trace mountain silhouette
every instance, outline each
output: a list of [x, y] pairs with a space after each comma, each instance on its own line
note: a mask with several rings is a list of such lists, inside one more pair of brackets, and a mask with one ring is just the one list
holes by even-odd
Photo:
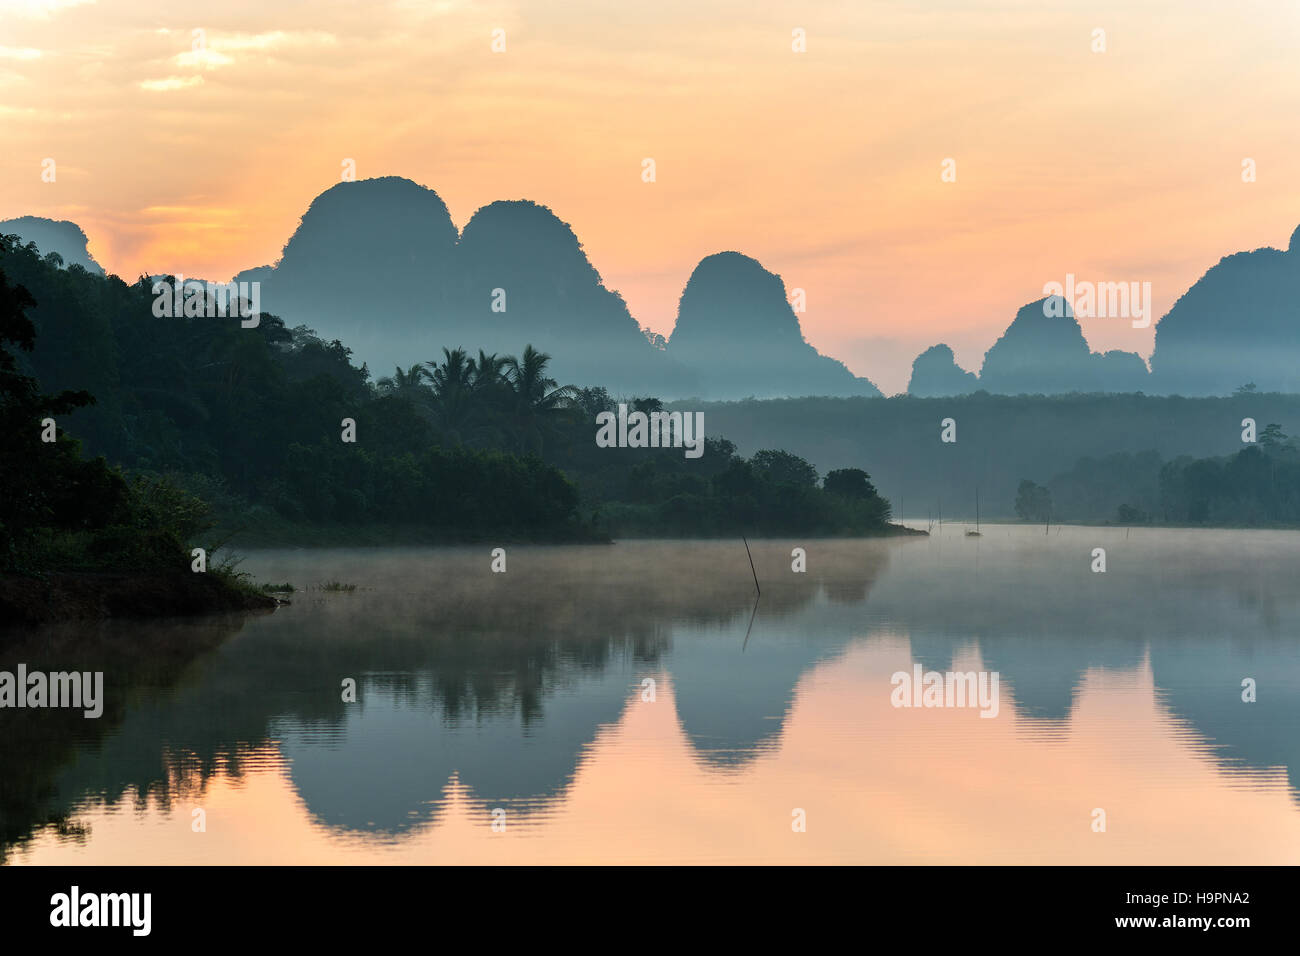
[[699, 397], [714, 398], [740, 397], [881, 395], [869, 380], [855, 376], [840, 362], [821, 354], [804, 340], [798, 319], [790, 305], [783, 281], [755, 260], [736, 252], [723, 252], [705, 257], [695, 268], [680, 298], [677, 322], [669, 343], [669, 354], [700, 375], [705, 390]]
[[458, 233], [444, 202], [434, 191], [398, 176], [339, 183], [318, 196], [310, 205], [275, 265], [240, 272], [236, 281], [261, 281], [262, 309], [285, 318], [290, 325], [308, 324], [326, 338], [340, 338], [362, 360], [369, 360], [376, 375], [383, 375], [393, 363], [407, 365], [433, 356], [443, 343], [431, 334], [430, 320], [441, 309]]
[[1135, 392], [1145, 388], [1146, 365], [1137, 354], [1117, 351], [1100, 354], [1091, 351], [1069, 303], [1060, 296], [1052, 296], [1023, 306], [1005, 332], [986, 353], [979, 379], [981, 388], [995, 394], [1057, 394], [1075, 392]]
[[379, 377], [393, 368], [438, 358], [443, 347], [517, 355], [527, 343], [552, 354], [551, 374], [565, 383], [606, 385], [617, 391], [657, 391], [680, 394], [692, 390], [689, 377], [646, 339], [619, 295], [606, 289], [570, 227], [545, 207], [529, 201], [494, 202], [476, 212], [460, 235], [438, 193], [399, 176], [340, 183], [316, 197], [276, 264], [243, 271], [236, 280], [262, 282], [262, 307], [293, 325], [308, 324], [326, 338], [339, 338]]
[[1300, 228], [1295, 229], [1286, 252], [1268, 247], [1224, 257], [1193, 285], [1158, 323], [1151, 363], [1154, 386], [1159, 392], [1193, 396], [1230, 394], [1235, 388], [1253, 382], [1260, 391], [1300, 393], [1300, 300], [1296, 299], [1300, 278]]
[[1120, 350], [1111, 350], [1103, 353], [1092, 353], [1092, 363], [1097, 384], [1092, 390], [1096, 391], [1128, 393], [1149, 390], [1150, 374], [1146, 363], [1137, 353]]
[[[717, 253], [700, 260], [684, 288], [672, 337], [653, 345], [617, 292], [606, 287], [571, 227], [546, 207], [526, 200], [492, 202], [478, 210], [460, 233], [437, 192], [400, 176], [337, 183], [312, 201], [276, 263], [242, 271], [235, 279], [260, 282], [262, 310], [342, 341], [376, 376], [440, 356], [443, 347], [517, 355], [529, 343], [553, 356], [551, 371], [562, 383], [607, 386], [614, 394], [726, 400], [750, 397], [879, 396], [878, 388], [806, 343], [781, 278], [739, 251]], [[1300, 308], [1291, 290], [1300, 279], [1300, 231], [1297, 227], [1286, 251], [1266, 247], [1225, 257], [1201, 277], [1157, 324], [1151, 370], [1136, 352], [1092, 353], [1067, 301], [1044, 313], [1045, 298], [1025, 306], [986, 354], [978, 377], [960, 368], [947, 345], [934, 345], [915, 359], [908, 393], [929, 398], [981, 391], [1004, 394], [1098, 392], [1224, 395], [1252, 381], [1259, 390], [1300, 394]], [[0, 222], [0, 234], [14, 234], [72, 265], [103, 276], [80, 225], [26, 215]]]
[[660, 350], [653, 348], [618, 293], [607, 289], [571, 227], [546, 207], [527, 200], [494, 202], [478, 210], [466, 224], [455, 251], [455, 274], [449, 294], [450, 309], [439, 330], [454, 337], [451, 344], [500, 353], [516, 354], [526, 342], [553, 355], [552, 372], [562, 382], [605, 385], [616, 391], [685, 394], [695, 387], [688, 375]]
[[702, 260], [683, 294], [678, 330], [667, 349], [653, 346], [618, 293], [606, 287], [571, 227], [545, 206], [527, 200], [495, 201], [476, 211], [459, 235], [437, 193], [403, 178], [389, 177], [335, 185], [312, 203], [277, 264], [240, 272], [238, 281], [262, 281], [262, 307], [294, 324], [309, 324], [327, 338], [339, 338], [379, 376], [392, 367], [435, 358], [443, 347], [517, 355], [526, 343], [552, 354], [551, 374], [563, 383], [606, 386], [615, 393], [726, 398], [766, 395], [879, 395], [872, 384], [806, 344], [779, 278], [739, 253], [725, 253]]
[[104, 270], [88, 252], [88, 238], [80, 226], [74, 222], [33, 216], [24, 216], [18, 218], [0, 221], [0, 235], [19, 235], [25, 243], [35, 242], [38, 248], [45, 254], [55, 253], [61, 257], [65, 267], [77, 265], [96, 275], [105, 275]]
[[911, 378], [907, 390], [908, 394], [919, 397], [943, 397], [970, 394], [980, 388], [979, 378], [974, 374], [957, 366], [952, 348], [942, 343], [923, 351], [913, 362]]

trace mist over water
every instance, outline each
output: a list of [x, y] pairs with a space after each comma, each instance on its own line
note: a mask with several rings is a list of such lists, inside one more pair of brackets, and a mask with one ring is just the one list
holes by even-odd
[[[294, 582], [293, 605], [268, 615], [183, 623], [103, 625], [99, 646], [111, 698], [100, 722], [30, 711], [3, 748], [33, 770], [0, 783], [6, 863], [772, 861], [1076, 863], [1282, 863], [1300, 860], [1300, 562], [1295, 533], [985, 525], [979, 539], [951, 521], [927, 539], [750, 541], [761, 599], [741, 541], [628, 541], [609, 546], [507, 547], [507, 573], [491, 573], [491, 547], [254, 551], [242, 566], [261, 580]], [[997, 671], [1001, 706], [992, 720], [973, 708], [902, 708], [891, 705], [891, 676], [920, 664], [925, 671]], [[0, 668], [23, 659], [35, 666], [59, 632], [34, 632], [0, 654]], [[111, 650], [144, 640], [155, 651], [151, 664]], [[793, 547], [807, 550], [807, 574], [791, 573]], [[207, 648], [168, 667], [169, 654], [196, 644]], [[343, 679], [357, 680], [357, 703], [341, 701]], [[309, 589], [328, 580], [357, 585], [353, 592]], [[1257, 681], [1257, 702], [1242, 702], [1242, 679]], [[1089, 570], [1097, 547], [1106, 549], [1106, 573]], [[194, 808], [206, 811], [206, 832], [191, 832]], [[1095, 809], [1106, 811], [1106, 833], [1092, 830]], [[792, 813], [804, 811], [807, 832], [792, 831]]]

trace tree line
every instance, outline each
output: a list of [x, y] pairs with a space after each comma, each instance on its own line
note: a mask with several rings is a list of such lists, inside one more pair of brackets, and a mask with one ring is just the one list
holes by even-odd
[[[266, 313], [252, 329], [235, 319], [153, 316], [153, 281], [97, 276], [3, 236], [0, 253], [6, 300], [4, 466], [0, 479], [6, 500], [28, 502], [39, 485], [41, 505], [0, 514], [12, 555], [25, 535], [26, 560], [36, 560], [29, 531], [68, 524], [130, 526], [149, 502], [170, 502], [167, 535], [176, 542], [191, 540], [204, 527], [288, 540], [310, 528], [398, 527], [433, 540], [511, 539], [570, 540], [644, 533], [864, 533], [884, 528], [890, 509], [867, 479], [820, 478], [807, 462], [774, 451], [743, 460], [725, 438], [709, 437], [704, 458], [688, 462], [672, 449], [599, 449], [594, 442], [595, 414], [618, 403], [603, 387], [560, 385], [548, 372], [550, 357], [527, 345], [514, 357], [447, 347], [442, 354], [371, 382], [370, 369], [354, 365], [348, 347]], [[39, 442], [41, 419], [53, 417], [59, 441]], [[353, 422], [355, 443], [341, 438], [344, 419]], [[129, 521], [116, 503], [132, 501], [137, 512]], [[84, 541], [77, 561], [94, 565]], [[638, 407], [663, 407], [656, 399], [640, 398]], [[39, 462], [59, 473], [41, 476]]]
[[1166, 460], [1156, 451], [1079, 458], [1073, 467], [1042, 484], [1026, 479], [1019, 482], [1014, 510], [1021, 519], [1032, 521], [1106, 522], [1125, 525], [1144, 524], [1250, 526], [1300, 525], [1300, 446], [1274, 422], [1262, 429], [1258, 440], [1229, 455], [1197, 457], [1185, 455]]

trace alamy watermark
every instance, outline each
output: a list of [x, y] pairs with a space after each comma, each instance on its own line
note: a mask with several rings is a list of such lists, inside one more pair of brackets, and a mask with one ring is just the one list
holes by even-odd
[[598, 447], [643, 448], [685, 448], [685, 457], [692, 459], [700, 458], [704, 450], [704, 425], [702, 412], [649, 412], [635, 411], [628, 413], [626, 403], [619, 403], [617, 415], [611, 411], [600, 412], [596, 417], [597, 426], [596, 443]]
[[239, 317], [243, 328], [254, 328], [260, 324], [260, 281], [216, 283], [199, 280], [186, 280], [178, 274], [173, 280], [161, 279], [154, 282], [152, 288], [155, 298], [152, 309], [154, 317], [218, 318]]
[[114, 927], [130, 928], [135, 937], [149, 936], [151, 931], [152, 893], [83, 893], [78, 885], [73, 885], [68, 893], [56, 893], [51, 898], [50, 925], [57, 928], [89, 927], [93, 928]]
[[1151, 282], [1105, 282], [1077, 281], [1074, 273], [1067, 273], [1064, 285], [1053, 280], [1043, 285], [1044, 301], [1043, 306], [1044, 316], [1059, 317], [1065, 314], [1065, 303], [1069, 304], [1077, 318], [1131, 318], [1133, 328], [1145, 328], [1150, 325], [1152, 313]]
[[85, 718], [97, 720], [103, 713], [103, 672], [56, 672], [28, 671], [25, 664], [18, 664], [16, 672], [0, 671], [0, 708], [68, 708], [83, 709]]
[[1000, 672], [979, 671], [955, 672], [924, 672], [921, 663], [915, 663], [912, 672], [896, 671], [891, 678], [891, 705], [896, 708], [924, 707], [933, 708], [979, 707], [981, 718], [995, 718], [1000, 710], [999, 688]]

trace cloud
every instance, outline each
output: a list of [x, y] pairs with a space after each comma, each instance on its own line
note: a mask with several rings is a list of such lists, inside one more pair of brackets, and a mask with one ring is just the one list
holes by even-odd
[[203, 76], [184, 77], [170, 76], [160, 80], [147, 80], [140, 83], [142, 89], [159, 92], [166, 92], [198, 86], [204, 83]]
[[318, 31], [276, 31], [254, 34], [213, 34], [199, 33], [191, 50], [178, 53], [171, 60], [179, 68], [217, 69], [234, 63], [236, 58], [228, 54], [244, 52], [268, 53], [280, 50], [335, 46], [338, 41], [334, 34]]
[[216, 69], [234, 62], [232, 58], [213, 48], [201, 48], [177, 54], [171, 60], [177, 66], [183, 68]]
[[4, 46], [0, 46], [0, 59], [30, 60], [39, 58], [42, 55], [40, 50], [32, 48], [17, 48]]
[[95, 3], [95, 0], [0, 0], [0, 15], [12, 15], [27, 19], [46, 19], [63, 10], [83, 5]]

